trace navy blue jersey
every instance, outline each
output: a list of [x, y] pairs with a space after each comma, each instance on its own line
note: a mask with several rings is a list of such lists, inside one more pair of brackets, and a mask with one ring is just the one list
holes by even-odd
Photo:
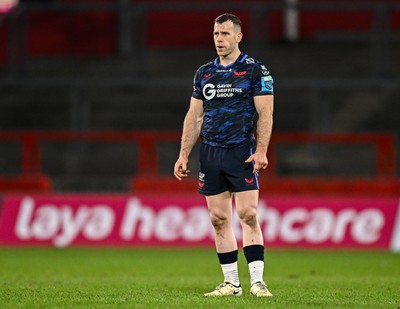
[[273, 79], [266, 67], [260, 62], [242, 53], [235, 62], [227, 66], [220, 65], [219, 58], [200, 67], [195, 74], [192, 97], [203, 101], [204, 117], [201, 133], [203, 142], [212, 146], [228, 148], [249, 144], [254, 141], [254, 134], [257, 116], [253, 98], [254, 96], [267, 95], [273, 95]]

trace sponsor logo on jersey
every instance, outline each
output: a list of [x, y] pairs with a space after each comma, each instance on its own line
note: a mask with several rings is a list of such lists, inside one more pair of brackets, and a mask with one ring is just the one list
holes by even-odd
[[263, 75], [270, 75], [270, 73], [267, 68], [263, 65], [261, 65], [261, 71]]
[[246, 73], [246, 71], [236, 71], [232, 74], [234, 74], [234, 76], [239, 77], [244, 76]]
[[246, 58], [245, 61], [247, 64], [254, 64], [255, 62], [254, 58]]
[[242, 88], [237, 88], [232, 86], [232, 84], [221, 84], [215, 85], [211, 83], [208, 83], [204, 85], [202, 92], [205, 99], [210, 100], [214, 98], [214, 97], [221, 98], [225, 98], [232, 97], [237, 93], [242, 93]]
[[204, 95], [205, 99], [210, 100], [215, 97], [216, 93], [215, 86], [214, 84], [208, 83], [203, 88], [203, 97]]
[[270, 76], [263, 76], [261, 77], [261, 81], [262, 91], [266, 91], [270, 92], [273, 91], [273, 81], [272, 76], [268, 75]]
[[211, 75], [211, 73], [207, 73], [203, 75], [203, 78], [206, 79], [210, 77]]
[[218, 72], [222, 72], [223, 73], [230, 72], [233, 70], [231, 69], [219, 69], [215, 71]]

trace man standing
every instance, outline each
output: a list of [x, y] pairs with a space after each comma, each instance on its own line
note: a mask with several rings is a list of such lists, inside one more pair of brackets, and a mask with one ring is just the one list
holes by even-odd
[[238, 296], [242, 294], [238, 271], [238, 247], [232, 225], [232, 195], [235, 202], [236, 211], [240, 220], [243, 236], [243, 250], [248, 263], [251, 280], [250, 294], [256, 296], [272, 296], [263, 280], [264, 262], [264, 242], [257, 216], [257, 210], [259, 194], [258, 175], [259, 171], [266, 168], [268, 163], [266, 155], [271, 135], [273, 119], [273, 81], [268, 70], [263, 64], [240, 51], [239, 46], [242, 36], [240, 19], [233, 14], [223, 14], [216, 18], [213, 31], [214, 43], [218, 56], [215, 60], [200, 67], [196, 72], [190, 106], [184, 121], [180, 153], [174, 168], [174, 174], [177, 179], [181, 180], [189, 174], [188, 163], [189, 154], [201, 134], [202, 140], [200, 155], [200, 165], [198, 191], [205, 196], [210, 215], [211, 222], [214, 228], [216, 250], [225, 280], [211, 292], [203, 295], [208, 296]]

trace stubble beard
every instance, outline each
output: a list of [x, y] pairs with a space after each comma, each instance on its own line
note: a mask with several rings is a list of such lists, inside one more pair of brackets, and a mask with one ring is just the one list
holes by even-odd
[[229, 57], [233, 52], [233, 50], [229, 50], [225, 49], [223, 51], [219, 52], [217, 48], [217, 53], [220, 59], [225, 59]]

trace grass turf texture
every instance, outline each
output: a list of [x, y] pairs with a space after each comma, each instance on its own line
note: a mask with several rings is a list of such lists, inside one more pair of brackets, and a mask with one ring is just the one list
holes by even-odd
[[239, 270], [244, 293], [243, 297], [207, 298], [201, 295], [211, 290], [223, 279], [214, 249], [133, 249], [74, 248], [65, 249], [43, 248], [0, 248], [0, 300], [1, 308], [224, 308], [400, 308], [400, 255], [388, 252], [271, 250], [266, 251], [266, 282], [274, 297], [270, 298], [257, 298], [249, 296], [249, 277], [244, 256], [240, 252], [239, 261]]

